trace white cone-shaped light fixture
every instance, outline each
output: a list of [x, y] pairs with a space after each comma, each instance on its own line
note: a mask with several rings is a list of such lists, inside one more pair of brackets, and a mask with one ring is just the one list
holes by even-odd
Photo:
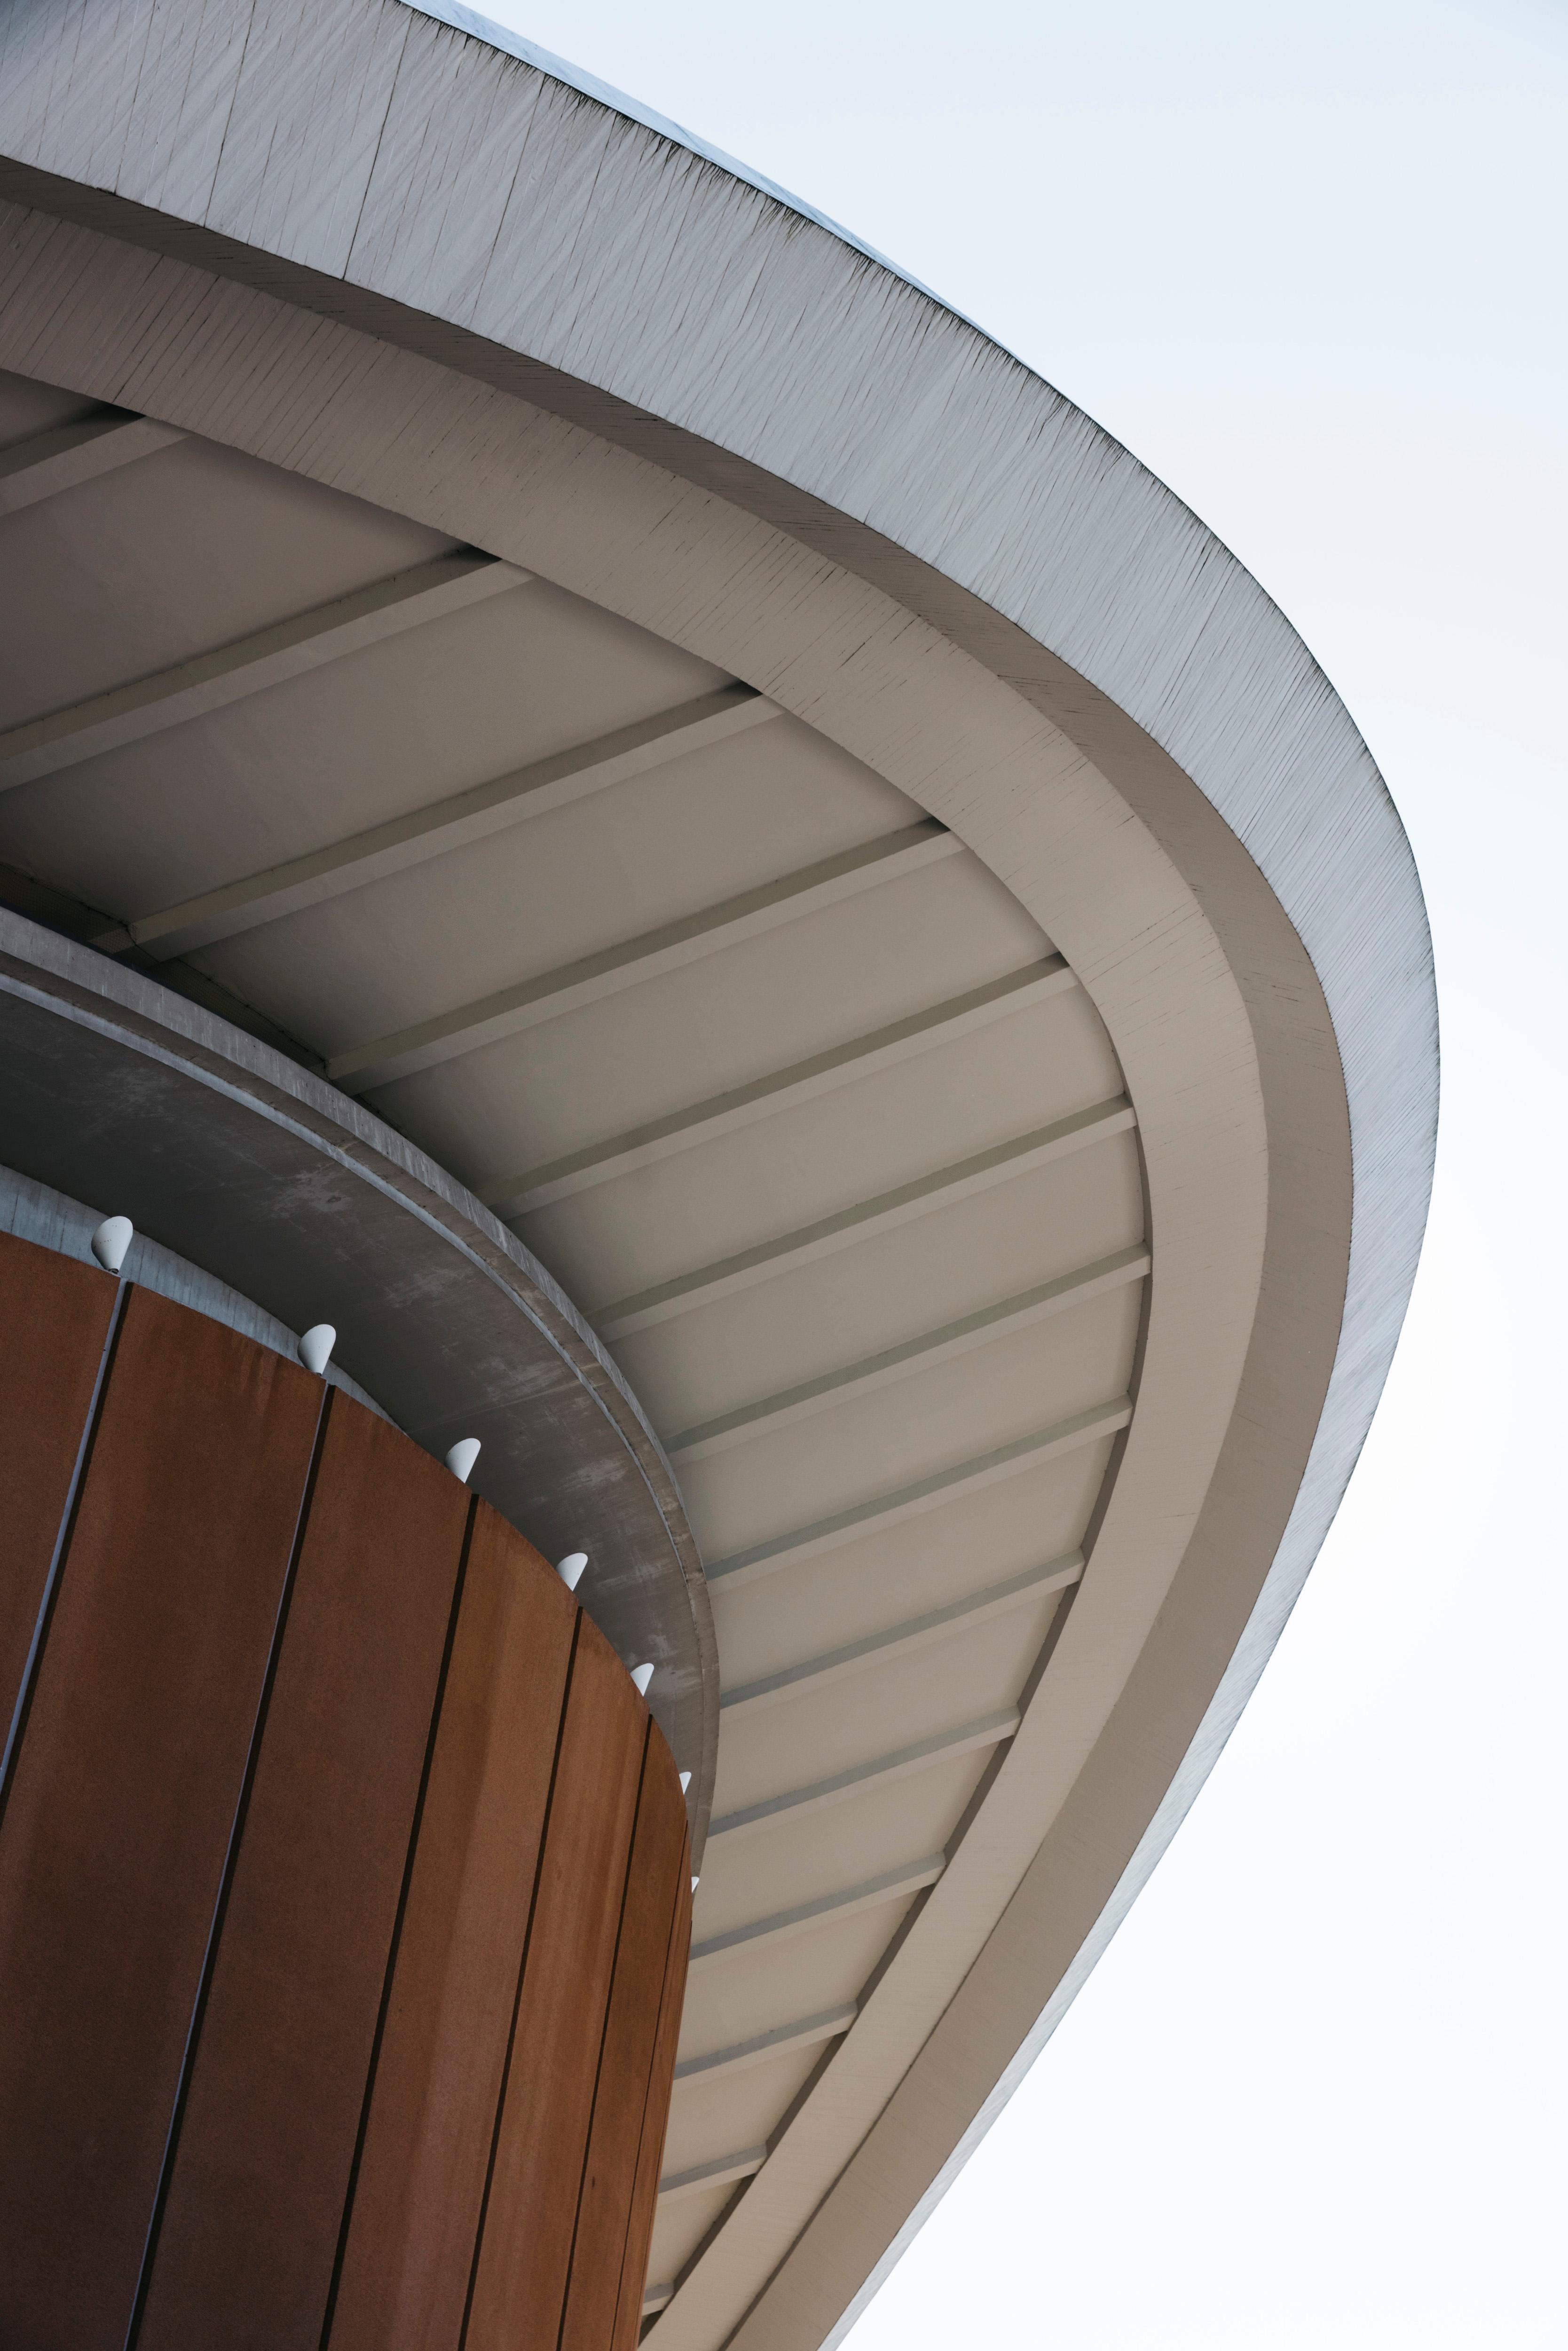
[[120, 1272], [134, 1233], [134, 1228], [131, 1219], [122, 1216], [114, 1216], [101, 1222], [91, 1235], [90, 1244], [94, 1256], [102, 1267], [112, 1273]]
[[700, 1884], [700, 1876], [693, 1876], [691, 1880], [691, 1888], [694, 1894]]
[[445, 1466], [460, 1482], [466, 1484], [481, 1450], [481, 1440], [469, 1437], [458, 1441], [449, 1449], [444, 1458]]
[[683, 1794], [688, 1792], [693, 1774], [690, 1771], [681, 1771], [679, 1776], [680, 1785]]
[[575, 1591], [588, 1563], [588, 1554], [580, 1551], [568, 1554], [558, 1562], [556, 1572], [570, 1591]]
[[298, 1340], [298, 1350], [299, 1359], [308, 1371], [318, 1376], [323, 1374], [330, 1359], [337, 1337], [336, 1328], [329, 1323], [320, 1323], [307, 1330]]
[[655, 1668], [651, 1661], [639, 1665], [632, 1670], [631, 1678], [641, 1695], [645, 1697]]

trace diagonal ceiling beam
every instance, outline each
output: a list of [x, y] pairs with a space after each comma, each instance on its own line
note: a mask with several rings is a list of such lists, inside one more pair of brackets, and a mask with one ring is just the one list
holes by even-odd
[[962, 853], [962, 843], [934, 820], [925, 820], [570, 964], [401, 1031], [343, 1050], [327, 1061], [327, 1076], [350, 1092], [358, 1092], [438, 1065], [670, 971], [937, 861]]
[[878, 1233], [1021, 1176], [1053, 1160], [1133, 1129], [1136, 1120], [1127, 1098], [1118, 1096], [837, 1212], [804, 1227], [591, 1311], [599, 1333], [607, 1340], [631, 1334], [829, 1255]]
[[0, 734], [0, 789], [47, 775], [228, 705], [288, 679], [523, 583], [529, 575], [470, 549], [436, 558], [167, 669]]
[[50, 428], [0, 452], [0, 515], [16, 512], [117, 469], [188, 436], [177, 428], [125, 411], [109, 409], [94, 415]]
[[1029, 967], [741, 1086], [516, 1176], [481, 1185], [478, 1196], [500, 1216], [521, 1216], [779, 1113], [965, 1035], [1076, 985], [1076, 977], [1060, 956], [1050, 955]]
[[1019, 1713], [1010, 1708], [929, 1737], [903, 1749], [712, 1821], [705, 1851], [711, 1855], [716, 1847], [822, 1810], [879, 1786], [970, 1752], [998, 1745], [1013, 1736], [1019, 1726]]
[[731, 1412], [668, 1439], [664, 1448], [671, 1458], [695, 1461], [804, 1418], [857, 1395], [867, 1393], [967, 1353], [1146, 1276], [1152, 1263], [1146, 1248], [1140, 1243], [858, 1362]]
[[1123, 1395], [894, 1489], [714, 1562], [706, 1569], [708, 1584], [749, 1583], [789, 1564], [887, 1528], [1026, 1471], [1072, 1449], [1112, 1437], [1131, 1421], [1132, 1400]]
[[819, 1926], [906, 1898], [935, 1883], [946, 1866], [944, 1855], [936, 1855], [889, 1871], [860, 1884], [721, 1933], [692, 1947], [687, 1974], [695, 1974], [739, 1955], [812, 1930]]
[[382, 880], [641, 774], [780, 715], [777, 706], [744, 684], [733, 684], [388, 821], [322, 849], [127, 923], [125, 935], [161, 959], [202, 948]]
[[961, 1630], [990, 1620], [1025, 1604], [1069, 1587], [1082, 1578], [1085, 1563], [1082, 1552], [1078, 1551], [1028, 1570], [956, 1602], [735, 1689], [721, 1698], [721, 1721], [730, 1721], [830, 1686], [899, 1656], [919, 1651]]
[[772, 2029], [747, 2041], [677, 2063], [674, 2078], [677, 2084], [691, 2080], [710, 2081], [839, 2037], [851, 2028], [858, 2012], [857, 2003], [852, 2001], [827, 2011]]
[[[658, 2193], [661, 2201], [670, 2201], [730, 2185], [751, 2177], [761, 2168], [768, 2154], [765, 2147], [753, 2147], [661, 2179]], [[656, 2300], [651, 2304], [646, 2295], [643, 2310], [664, 2305]]]

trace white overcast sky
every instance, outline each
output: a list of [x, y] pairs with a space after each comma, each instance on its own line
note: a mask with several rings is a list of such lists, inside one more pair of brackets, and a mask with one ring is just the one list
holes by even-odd
[[1078, 1], [794, 0], [785, 8], [693, 0], [487, 0], [488, 12], [674, 119], [834, 216], [976, 319], [1123, 439], [1216, 528], [1286, 610], [1342, 692], [1382, 765], [1416, 848], [1436, 936], [1444, 1030], [1444, 1117], [1434, 1210], [1415, 1301], [1383, 1407], [1336, 1527], [1249, 1712], [1150, 1886], [1011, 2105], [850, 2337], [852, 2351], [1003, 2343], [1082, 2351], [1563, 2351], [1568, 2338], [1563, 1819], [1568, 1593], [1564, 1509], [1568, 781], [1560, 720], [1568, 627], [1568, 5], [1562, 0]]

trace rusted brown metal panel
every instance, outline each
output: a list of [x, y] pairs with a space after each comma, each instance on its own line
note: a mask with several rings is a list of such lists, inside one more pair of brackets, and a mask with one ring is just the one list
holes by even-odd
[[677, 1892], [668, 1944], [655, 2040], [648, 2075], [613, 2327], [609, 2336], [610, 2351], [632, 2351], [638, 2339], [678, 2045], [692, 1926], [689, 1843], [683, 1841]]
[[117, 1290], [114, 1277], [47, 1249], [0, 1232], [0, 1742], [5, 1738], [18, 1696], [104, 1349]]
[[645, 1751], [639, 1805], [577, 2222], [559, 2351], [608, 2351], [617, 2312], [642, 2134], [686, 1843], [685, 1808], [675, 1766], [662, 1735], [653, 1729]]
[[220, 2346], [267, 2346], [267, 2351], [318, 2351], [458, 1572], [470, 1499], [456, 1479], [386, 1423], [339, 1395], [334, 1398], [277, 1668], [155, 2252], [137, 2351], [220, 2351]]
[[331, 2351], [456, 2351], [461, 2333], [564, 1701], [578, 1605], [545, 1561], [491, 1509], [478, 1505], [350, 2216], [329, 2339]]
[[[319, 2351], [327, 2314], [332, 2351], [454, 2351], [526, 2344], [599, 2351], [647, 2237], [627, 2220], [666, 2039], [672, 1915], [685, 1968], [685, 1813], [673, 1761], [615, 1654], [534, 1550], [386, 1423], [322, 1386], [269, 1350], [167, 1300], [129, 1292], [0, 1841], [0, 2334], [37, 2351], [124, 2351], [239, 2350]], [[35, 1374], [0, 1433], [11, 1444], [34, 1583], [42, 1589], [98, 1378], [118, 1287], [104, 1276], [0, 1235], [0, 1304]], [[56, 1427], [75, 1412], [68, 1445], [28, 1444], [25, 1415], [36, 1404]]]
[[193, 2011], [312, 1447], [322, 1390], [302, 1370], [223, 1326], [148, 1292], [133, 1291], [128, 1303], [0, 1836], [0, 2273], [5, 2282], [5, 2338], [35, 2351], [122, 2351]]
[[465, 2351], [557, 2351], [586, 2149], [620, 1927], [648, 1715], [622, 1665], [590, 1620], [580, 1625], [536, 1903], [474, 2280]]

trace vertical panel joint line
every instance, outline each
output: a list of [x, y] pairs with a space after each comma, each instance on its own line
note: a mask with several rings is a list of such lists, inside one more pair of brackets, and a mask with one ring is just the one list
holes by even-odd
[[279, 1596], [267, 1664], [201, 1969], [137, 2284], [126, 2334], [124, 2351], [134, 2351], [143, 2320], [196, 2057], [235, 1872], [298, 1568], [324, 1449], [334, 1390], [326, 1383], [285, 1575]]
[[[633, 2196], [628, 2206], [621, 2256], [621, 2286], [618, 2292], [613, 2324], [618, 2328], [622, 2296], [625, 2288], [626, 2266], [635, 2210], [635, 2189], [647, 2131], [665, 2001], [669, 1993], [671, 1961], [681, 1923], [681, 1893], [688, 1876], [689, 1837], [684, 1842], [679, 1867], [675, 1880], [661, 1985], [661, 1999], [643, 2093], [632, 2178]], [[639, 2301], [646, 2282], [644, 2273], [633, 2290]]]
[[524, 1982], [544, 1865], [583, 1613], [580, 1605], [574, 1619], [571, 1643], [563, 1687], [548, 1792], [541, 1822], [528, 1919], [519, 1959], [509, 2029], [499, 2085], [484, 2186], [476, 2223], [470, 2273], [456, 2351], [465, 2351], [470, 2325], [512, 2064]]
[[354, 2203], [362, 2161], [421, 1832], [463, 1600], [478, 1504], [476, 1495], [469, 1499], [419, 1784], [412, 1818], [399, 1898], [392, 1932], [359, 2122], [319, 2338], [319, 2351], [327, 2351], [336, 2311]]
[[563, 2349], [583, 2199], [592, 2152], [594, 2122], [596, 2117], [611, 2015], [614, 2007], [617, 1978], [639, 1828], [648, 1781], [648, 1758], [653, 1719], [650, 1714], [644, 1726], [644, 1741], [640, 1769], [638, 1796], [630, 1833], [615, 1944], [612, 1955], [592, 2096], [590, 2105], [578, 2196], [558, 2327], [557, 2351]]
[[59, 1589], [102, 1416], [108, 1387], [133, 1284], [122, 1280], [119, 1285], [94, 1383], [65, 1503], [0, 1763], [0, 1823], [4, 1820], [53, 1619]]

